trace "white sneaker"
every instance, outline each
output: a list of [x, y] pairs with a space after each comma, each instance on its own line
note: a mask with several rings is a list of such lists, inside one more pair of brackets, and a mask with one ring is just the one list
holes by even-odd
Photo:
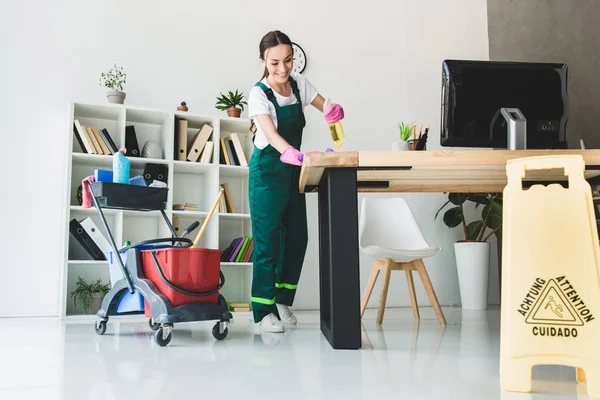
[[276, 304], [280, 317], [282, 321], [283, 322], [290, 325], [295, 325], [297, 324], [297, 320], [294, 314], [289, 310], [288, 306], [279, 304]]
[[260, 323], [260, 329], [266, 332], [275, 333], [284, 333], [284, 328], [281, 323], [277, 317], [274, 313], [270, 313], [263, 318]]

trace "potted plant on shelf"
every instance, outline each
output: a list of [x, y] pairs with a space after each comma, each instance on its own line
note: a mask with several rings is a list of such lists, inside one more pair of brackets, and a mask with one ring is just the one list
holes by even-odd
[[227, 95], [225, 95], [221, 92], [219, 97], [217, 97], [217, 102], [215, 106], [218, 109], [222, 111], [227, 111], [228, 116], [233, 117], [239, 118], [241, 113], [244, 109], [244, 105], [247, 105], [247, 102], [243, 100], [244, 96], [243, 92], [239, 93], [237, 89], [236, 89], [235, 93], [229, 90]]
[[[502, 218], [502, 193], [449, 193], [447, 202], [437, 211], [434, 219], [436, 219], [441, 210], [451, 203], [452, 207], [444, 213], [443, 220], [446, 226], [452, 228], [462, 225], [464, 239], [457, 241], [454, 245], [462, 308], [470, 310], [487, 310], [488, 298], [488, 283], [490, 260], [490, 244], [487, 240], [493, 235], [501, 236]], [[467, 224], [464, 211], [464, 204], [468, 201], [474, 203], [476, 209], [482, 206], [481, 217]]]
[[71, 294], [76, 307], [79, 300], [86, 314], [95, 314], [101, 307], [104, 295], [110, 291], [110, 284], [102, 284], [100, 279], [90, 284], [89, 284], [79, 275], [76, 285], [76, 289]]
[[399, 150], [408, 150], [410, 149], [408, 141], [413, 133], [415, 126], [413, 122], [409, 125], [403, 123], [398, 124], [399, 130], [399, 141], [392, 143], [392, 150], [398, 151]]
[[107, 94], [107, 96], [109, 103], [123, 104], [125, 99], [126, 95], [123, 91], [123, 86], [126, 82], [126, 75], [123, 71], [123, 68], [118, 66], [116, 64], [107, 72], [102, 72], [99, 79], [100, 85], [111, 89]]

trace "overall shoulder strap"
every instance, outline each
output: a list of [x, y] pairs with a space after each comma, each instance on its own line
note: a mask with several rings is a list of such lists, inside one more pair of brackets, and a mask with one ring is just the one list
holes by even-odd
[[257, 82], [255, 86], [257, 86], [261, 88], [267, 97], [269, 101], [273, 102], [274, 105], [277, 106], [277, 103], [273, 92], [271, 88], [269, 88], [261, 82]]
[[288, 79], [289, 80], [292, 90], [296, 97], [299, 104], [302, 104], [300, 94], [297, 83], [290, 75]]

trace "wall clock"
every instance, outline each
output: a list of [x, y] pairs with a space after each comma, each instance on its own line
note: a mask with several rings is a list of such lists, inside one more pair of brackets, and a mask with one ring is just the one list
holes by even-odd
[[297, 73], [303, 73], [306, 68], [307, 62], [306, 55], [303, 49], [297, 44], [292, 41], [293, 57], [293, 71]]

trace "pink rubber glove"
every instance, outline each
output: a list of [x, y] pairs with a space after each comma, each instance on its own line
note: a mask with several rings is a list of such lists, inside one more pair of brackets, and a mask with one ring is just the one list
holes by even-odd
[[[303, 154], [299, 156], [299, 160], [303, 162], [304, 155]], [[328, 149], [327, 147], [326, 152], [333, 152], [333, 149], [329, 148]], [[312, 150], [312, 151], [307, 152], [310, 153], [319, 152], [316, 150]]]
[[302, 165], [303, 156], [304, 155], [292, 146], [288, 146], [280, 156], [280, 160], [285, 163], [293, 165], [300, 166]]
[[336, 122], [344, 118], [344, 111], [342, 107], [338, 104], [332, 103], [330, 107], [326, 109], [323, 110], [323, 114], [326, 121], [331, 124]]

